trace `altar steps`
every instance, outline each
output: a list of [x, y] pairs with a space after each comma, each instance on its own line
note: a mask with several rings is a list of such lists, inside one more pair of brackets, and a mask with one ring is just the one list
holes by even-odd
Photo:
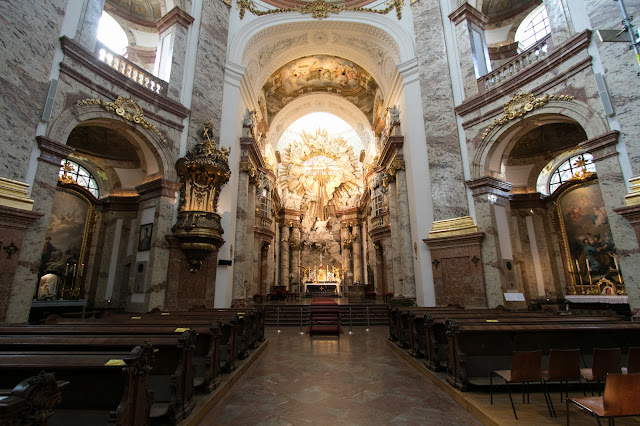
[[[351, 325], [355, 326], [372, 326], [387, 325], [388, 321], [387, 304], [349, 304], [347, 305], [339, 305], [340, 311], [340, 321], [343, 328], [345, 329]], [[265, 309], [265, 326], [300, 326], [302, 317], [302, 324], [305, 328], [309, 322], [309, 305], [264, 305]]]

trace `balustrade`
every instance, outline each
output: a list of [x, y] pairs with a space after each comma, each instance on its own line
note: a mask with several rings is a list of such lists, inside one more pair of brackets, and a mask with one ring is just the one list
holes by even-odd
[[514, 76], [525, 69], [545, 58], [551, 46], [550, 33], [534, 45], [494, 71], [487, 74], [477, 79], [479, 92], [483, 93], [499, 85], [506, 80]]
[[168, 83], [154, 76], [128, 60], [112, 51], [100, 43], [97, 43], [95, 52], [98, 59], [125, 76], [155, 93], [161, 95], [166, 96], [168, 89]]

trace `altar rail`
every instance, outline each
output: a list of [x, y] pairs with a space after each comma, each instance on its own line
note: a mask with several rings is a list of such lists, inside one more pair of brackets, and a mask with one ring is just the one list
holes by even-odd
[[551, 35], [549, 34], [534, 45], [494, 71], [487, 74], [481, 77], [477, 80], [479, 93], [483, 93], [494, 88], [506, 80], [517, 74], [521, 71], [546, 57], [548, 52], [552, 46], [551, 43]]
[[153, 92], [166, 97], [168, 90], [168, 83], [163, 80], [158, 78], [147, 72], [132, 62], [119, 55], [100, 43], [97, 43], [95, 53], [97, 58], [122, 74], [132, 80]]

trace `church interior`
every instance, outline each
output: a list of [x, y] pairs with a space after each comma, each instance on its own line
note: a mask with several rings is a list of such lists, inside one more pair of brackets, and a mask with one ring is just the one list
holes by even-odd
[[[37, 2], [10, 0], [0, 3], [2, 56], [0, 192], [0, 348], [1, 390], [25, 382], [26, 359], [68, 381], [46, 378], [51, 424], [77, 424], [79, 417], [64, 402], [80, 398], [73, 381], [108, 380], [96, 365], [121, 368], [130, 385], [107, 382], [115, 404], [97, 424], [145, 424], [154, 419], [185, 424], [259, 421], [249, 415], [236, 417], [222, 404], [208, 415], [213, 404], [194, 400], [228, 389], [246, 371], [267, 381], [275, 365], [297, 364], [296, 351], [321, 360], [336, 348], [356, 353], [366, 347], [416, 367], [393, 375], [394, 387], [422, 368], [450, 395], [458, 424], [499, 424], [465, 407], [458, 394], [480, 392], [480, 404], [488, 409], [489, 376], [517, 363], [513, 352], [540, 351], [544, 369], [554, 350], [579, 350], [584, 368], [592, 368], [598, 348], [619, 348], [616, 374], [626, 364], [630, 374], [640, 342], [640, 162], [640, 126], [632, 113], [640, 106], [640, 32], [632, 23], [640, 11], [637, 2], [618, 0], [62, 0]], [[530, 424], [558, 421], [543, 385], [533, 391], [548, 404], [540, 404]], [[392, 423], [403, 417], [374, 417], [361, 405], [361, 417], [336, 417], [335, 421]], [[320, 343], [290, 343], [297, 330]], [[68, 351], [68, 361], [52, 361], [45, 351]], [[493, 417], [518, 417], [513, 402]], [[246, 404], [234, 389], [224, 404]], [[13, 390], [11, 404], [16, 407], [29, 398]], [[70, 371], [72, 365], [93, 368], [91, 375]], [[444, 404], [428, 425], [453, 409]], [[404, 419], [410, 424], [425, 424], [416, 413]], [[173, 361], [181, 373], [159, 372]], [[157, 383], [171, 376], [170, 393]], [[55, 414], [58, 403], [71, 415]], [[0, 397], [0, 416], [9, 403]]]

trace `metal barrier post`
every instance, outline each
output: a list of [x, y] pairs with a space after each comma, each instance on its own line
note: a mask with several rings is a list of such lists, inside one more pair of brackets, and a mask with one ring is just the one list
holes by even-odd
[[299, 333], [300, 335], [304, 335], [305, 334], [302, 329], [303, 325], [303, 309], [301, 306], [300, 311], [300, 329]]
[[349, 311], [350, 328], [349, 335], [351, 335], [353, 334], [352, 317], [352, 309], [350, 306]]
[[281, 332], [279, 324], [280, 310], [279, 306], [277, 309], [277, 332], [279, 333]]
[[367, 326], [366, 331], [369, 332], [370, 330], [370, 325], [369, 310], [369, 306], [366, 307], [367, 322]]

